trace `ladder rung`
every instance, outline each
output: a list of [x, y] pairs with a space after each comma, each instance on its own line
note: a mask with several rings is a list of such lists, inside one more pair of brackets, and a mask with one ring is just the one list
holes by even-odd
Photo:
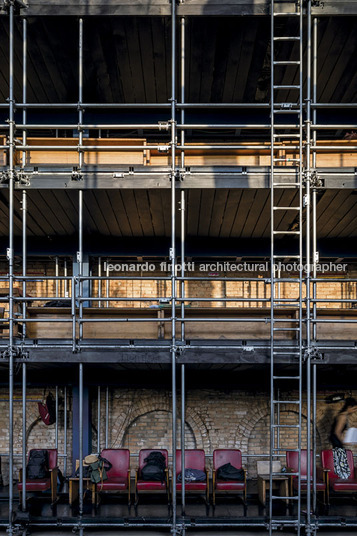
[[300, 405], [300, 401], [283, 400], [273, 400], [273, 403], [276, 404], [291, 404]]
[[274, 473], [276, 472], [272, 473], [273, 476], [299, 476], [299, 473], [288, 472], [282, 473], [283, 472], [278, 473]]
[[269, 426], [272, 428], [279, 429], [279, 428], [296, 429], [301, 427], [301, 425], [299, 424], [283, 424], [285, 425], [281, 424], [274, 424]]
[[291, 328], [286, 328], [280, 327], [282, 328], [273, 328], [273, 331], [300, 331], [300, 328], [296, 328], [290, 327]]
[[274, 84], [273, 89], [300, 89], [300, 85], [292, 85], [286, 84], [288, 85], [275, 85]]
[[[285, 138], [300, 138], [300, 134], [273, 134], [274, 137]], [[297, 147], [299, 146], [295, 146], [293, 147]]]
[[[278, 452], [282, 451], [285, 452], [286, 452], [287, 449], [282, 447], [275, 447], [274, 450]], [[288, 448], [289, 452], [299, 452], [299, 449], [292, 449]], [[291, 473], [286, 473], [289, 474]]]
[[292, 158], [287, 157], [283, 158], [273, 158], [273, 161], [276, 162], [300, 162], [302, 161], [298, 158]]
[[[276, 356], [290, 356], [288, 357], [295, 356], [300, 356], [300, 354], [299, 352], [295, 352], [285, 351], [283, 352], [273, 351], [273, 355]], [[283, 377], [283, 379], [291, 379], [288, 377]], [[277, 379], [281, 379], [281, 377], [277, 377]], [[297, 380], [297, 377], [296, 378]]]
[[289, 187], [287, 186], [293, 187], [300, 186], [300, 183], [296, 183], [293, 182], [289, 183], [273, 183], [273, 186], [279, 187], [283, 186], [284, 187]]
[[273, 127], [275, 129], [286, 129], [290, 130], [292, 129], [296, 129], [296, 130], [300, 128], [300, 125], [298, 124], [287, 125], [285, 124], [274, 124]]
[[295, 380], [299, 380], [300, 378], [300, 376], [273, 376], [273, 379], [281, 380], [279, 379], [286, 380], [291, 380], [291, 379]]
[[[298, 497], [296, 496], [292, 497], [288, 496], [276, 496], [274, 495], [270, 497], [272, 498], [270, 499], [275, 500], [298, 500]], [[284, 523], [285, 525], [285, 522]]]
[[274, 209], [272, 210], [296, 210], [300, 211], [301, 209], [301, 207], [300, 206], [286, 207], [277, 206], [272, 208]]
[[296, 65], [300, 64], [300, 61], [298, 60], [280, 60], [278, 61], [274, 61], [273, 64], [276, 65]]
[[287, 235], [285, 234], [294, 235], [299, 235], [301, 234], [300, 231], [273, 231], [273, 234], [276, 235]]
[[300, 114], [300, 110], [298, 109], [274, 109], [273, 112], [275, 114]]
[[279, 36], [277, 37], [273, 37], [273, 40], [276, 41], [296, 41], [300, 40], [300, 36], [289, 36], [291, 37], [285, 36]]
[[295, 16], [300, 16], [300, 12], [273, 12], [273, 15], [276, 16], [288, 16], [286, 17]]
[[277, 278], [279, 277], [273, 279], [275, 280], [273, 281], [278, 282], [298, 282], [301, 280], [298, 278]]
[[287, 254], [283, 255], [273, 255], [273, 258], [283, 258], [296, 259], [300, 259], [300, 255], [292, 255]]

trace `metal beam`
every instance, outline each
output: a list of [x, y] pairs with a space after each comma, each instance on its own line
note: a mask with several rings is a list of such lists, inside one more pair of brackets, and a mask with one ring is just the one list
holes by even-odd
[[[33, 0], [26, 10], [26, 16], [52, 16], [59, 15], [66, 16], [70, 15], [81, 16], [171, 16], [171, 0], [103, 0], [99, 2], [98, 0], [75, 1], [65, 0]], [[177, 16], [250, 16], [255, 15], [268, 16], [270, 7], [270, 0], [214, 0], [187, 0], [177, 6]], [[357, 0], [325, 0], [317, 3], [312, 9], [312, 14], [317, 16], [348, 15], [357, 14]], [[281, 11], [292, 12], [295, 8], [295, 1], [288, 1], [281, 4]]]
[[[73, 168], [53, 166], [37, 168], [27, 168], [17, 176], [22, 180], [15, 182], [15, 190], [61, 189], [68, 190], [115, 189], [171, 189], [170, 172], [168, 167], [147, 169], [137, 168], [129, 171], [128, 167], [118, 168], [105, 166], [99, 170], [88, 167], [81, 172], [79, 177], [73, 173]], [[196, 166], [180, 173], [176, 180], [176, 189], [197, 189], [269, 188], [270, 180], [270, 168], [263, 166], [238, 166], [234, 167], [226, 166]], [[356, 168], [318, 168], [317, 173], [322, 189], [357, 189], [357, 179]], [[282, 182], [291, 183], [291, 187], [295, 188], [296, 178], [296, 172], [292, 166], [286, 169], [286, 174], [279, 176]], [[8, 183], [3, 183], [0, 188], [8, 189]]]
[[[130, 341], [119, 340], [83, 341], [87, 345], [101, 345], [101, 348], [83, 348], [77, 353], [73, 353], [70, 347], [71, 341], [42, 341], [44, 348], [39, 340], [33, 348], [25, 348], [25, 358], [19, 357], [15, 358], [16, 363], [51, 363], [56, 364], [92, 363], [111, 364], [119, 363], [144, 364], [171, 364], [170, 347], [170, 340], [162, 342], [142, 340]], [[177, 356], [178, 364], [257, 364], [270, 364], [270, 342], [266, 340], [242, 340], [232, 341], [210, 340], [194, 340], [182, 345], [178, 345], [181, 349]], [[357, 364], [357, 348], [354, 341], [320, 341], [314, 346], [321, 354], [322, 359], [316, 362], [320, 365], [331, 364]], [[296, 357], [283, 355], [276, 362], [287, 364], [297, 364]], [[293, 341], [279, 341], [277, 348], [284, 347], [293, 350], [297, 348]], [[57, 344], [58, 348], [46, 348], [44, 344], [53, 346]], [[4, 357], [2, 362], [6, 362], [8, 358]]]

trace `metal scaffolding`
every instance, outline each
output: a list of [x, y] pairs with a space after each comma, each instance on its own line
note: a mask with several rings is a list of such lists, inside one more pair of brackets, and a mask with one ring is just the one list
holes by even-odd
[[[356, 320], [333, 320], [317, 318], [317, 305], [324, 302], [357, 303], [354, 299], [318, 299], [318, 283], [334, 283], [347, 279], [322, 279], [317, 277], [317, 193], [319, 186], [313, 175], [316, 170], [316, 155], [319, 150], [336, 150], [339, 146], [317, 144], [317, 133], [324, 129], [346, 129], [357, 128], [355, 124], [323, 125], [317, 123], [317, 109], [357, 108], [355, 103], [317, 103], [317, 17], [312, 15], [312, 0], [307, 0], [306, 12], [300, 0], [295, 11], [278, 12], [273, 8], [283, 3], [271, 1], [271, 97], [271, 102], [266, 104], [238, 103], [186, 103], [186, 17], [177, 12], [176, 1], [171, 1], [171, 103], [84, 103], [83, 98], [83, 53], [85, 38], [85, 19], [79, 17], [78, 34], [78, 103], [27, 103], [27, 20], [23, 17], [22, 103], [14, 103], [14, 25], [15, 9], [26, 6], [23, 2], [12, 0], [6, 2], [9, 19], [9, 99], [0, 108], [8, 110], [8, 122], [0, 127], [8, 132], [8, 142], [0, 147], [8, 153], [7, 171], [9, 198], [9, 246], [7, 250], [9, 296], [3, 299], [9, 306], [8, 339], [1, 342], [0, 347], [6, 354], [9, 366], [9, 508], [8, 533], [14, 535], [14, 359], [22, 359], [22, 510], [26, 512], [26, 409], [27, 365], [22, 356], [36, 345], [27, 338], [28, 323], [43, 322], [68, 323], [73, 336], [67, 340], [40, 344], [41, 349], [72, 352], [78, 359], [79, 411], [79, 515], [76, 523], [60, 525], [78, 529], [82, 534], [87, 525], [83, 521], [83, 394], [86, 368], [82, 353], [91, 350], [128, 349], [128, 344], [89, 342], [84, 335], [86, 323], [116, 322], [157, 323], [158, 317], [119, 318], [98, 316], [86, 318], [84, 312], [86, 304], [98, 303], [98, 308], [109, 307], [112, 302], [160, 302], [165, 299], [170, 305], [171, 315], [159, 321], [171, 328], [169, 340], [137, 345], [134, 349], [163, 350], [170, 356], [172, 405], [172, 510], [170, 520], [165, 523], [152, 523], [151, 527], [169, 528], [174, 535], [184, 534], [187, 527], [185, 519], [186, 496], [184, 478], [181, 493], [181, 518], [177, 512], [176, 453], [179, 436], [181, 448], [181, 466], [185, 468], [185, 385], [187, 371], [179, 359], [184, 351], [218, 349], [241, 350], [241, 345], [233, 343], [224, 346], [221, 341], [203, 345], [195, 342], [186, 348], [186, 327], [189, 322], [261, 322], [270, 324], [270, 343], [267, 347], [271, 361], [271, 442], [270, 461], [280, 454], [279, 428], [285, 426], [279, 423], [280, 400], [276, 396], [277, 381], [285, 378], [276, 376], [275, 363], [285, 361], [280, 356], [298, 355], [298, 431], [299, 468], [301, 461], [301, 432], [302, 381], [306, 379], [307, 411], [307, 452], [313, 451], [313, 487], [307, 486], [307, 502], [305, 519], [301, 510], [300, 475], [298, 487], [297, 514], [290, 522], [300, 534], [302, 526], [308, 535], [315, 534], [318, 527], [316, 515], [316, 406], [317, 366], [314, 358], [319, 350], [317, 327], [319, 323], [340, 322], [355, 324]], [[71, 313], [69, 318], [29, 318], [27, 307], [32, 302], [46, 302], [54, 296], [28, 297], [26, 292], [31, 278], [27, 273], [27, 188], [16, 180], [26, 167], [26, 156], [29, 151], [78, 151], [78, 165], [72, 172], [79, 178], [90, 171], [83, 169], [85, 154], [92, 151], [134, 151], [163, 150], [163, 145], [154, 143], [143, 146], [131, 145], [85, 146], [83, 133], [85, 129], [128, 130], [156, 130], [167, 132], [166, 152], [171, 156], [169, 170], [156, 171], [157, 175], [169, 176], [171, 199], [170, 274], [163, 276], [117, 276], [102, 275], [101, 256], [97, 258], [98, 275], [92, 275], [84, 271], [85, 255], [83, 209], [86, 194], [85, 187], [78, 186], [78, 229], [77, 274], [68, 275], [66, 260], [63, 276], [59, 274], [59, 260], [57, 255], [55, 276], [40, 276], [41, 281], [55, 281], [55, 298], [60, 301], [71, 301]], [[214, 298], [188, 296], [185, 285], [191, 281], [208, 281], [210, 277], [187, 276], [185, 268], [186, 231], [185, 227], [186, 201], [185, 183], [178, 187], [177, 181], [188, 173], [185, 169], [185, 156], [191, 151], [270, 149], [271, 167], [267, 174], [271, 190], [271, 277], [216, 277], [215, 282], [248, 281], [260, 283], [270, 290], [270, 298]], [[27, 111], [34, 110], [64, 109], [78, 111], [78, 123], [54, 124], [49, 128], [61, 130], [77, 130], [78, 144], [57, 146], [28, 144], [28, 131], [48, 129], [50, 125], [27, 123]], [[290, 61], [274, 59], [274, 43], [294, 36], [276, 36], [274, 22], [279, 17], [298, 16], [300, 33], [293, 38], [299, 45], [299, 59], [294, 62], [299, 70], [299, 84], [274, 84], [275, 68]], [[191, 145], [186, 144], [186, 131], [191, 130], [226, 130], [231, 129], [271, 131], [270, 145], [213, 144]], [[166, 109], [170, 114], [169, 121], [150, 124], [124, 124], [86, 123], [83, 116], [86, 109], [123, 109]], [[271, 122], [226, 124], [222, 123], [188, 124], [185, 120], [186, 109], [214, 109], [221, 110], [249, 108], [271, 112]], [[263, 303], [270, 307], [268, 318], [219, 316], [208, 318], [187, 316], [187, 302]], [[301, 267], [305, 256], [308, 269], [305, 276], [302, 267], [295, 278], [276, 277], [274, 269], [275, 258], [284, 257], [276, 252], [277, 235], [298, 234], [298, 252], [283, 255], [297, 259]], [[170, 296], [142, 297], [114, 297], [110, 295], [110, 281], [162, 281], [170, 285]], [[14, 195], [16, 187], [22, 191], [22, 276], [14, 274]], [[298, 211], [298, 231], [278, 230], [274, 225], [274, 217], [277, 210], [294, 210]], [[290, 147], [287, 141], [297, 140], [299, 154], [292, 169], [278, 167], [279, 151]], [[276, 188], [292, 188], [298, 191], [299, 203], [298, 207], [282, 207], [275, 203]], [[273, 504], [274, 497], [271, 492], [269, 514], [265, 522], [255, 524], [272, 532], [289, 525], [289, 521], [274, 519]], [[299, 313], [294, 327], [283, 325], [290, 320], [276, 318], [277, 307], [292, 305]], [[299, 290], [296, 300], [281, 298], [277, 288], [281, 282], [298, 284]], [[274, 90], [296, 89], [300, 96], [289, 106], [274, 98]], [[97, 449], [101, 448], [101, 386], [97, 388]], [[276, 331], [296, 331], [297, 339], [291, 345], [276, 341]], [[64, 393], [64, 467], [67, 474], [67, 387]], [[109, 446], [109, 387], [105, 389], [105, 448]], [[180, 252], [176, 251], [176, 224], [178, 199], [180, 208]], [[307, 46], [306, 69], [307, 73], [306, 96], [303, 92], [303, 44]], [[84, 290], [95, 283], [99, 285], [97, 296]], [[15, 123], [15, 105], [22, 113], [21, 125]], [[22, 285], [22, 296], [14, 296], [14, 282]], [[283, 123], [275, 124], [275, 117], [283, 112], [288, 119]], [[23, 325], [20, 341], [15, 338], [15, 325]], [[15, 130], [22, 131], [22, 142], [15, 145]], [[15, 166], [15, 152], [21, 153], [21, 166]], [[56, 528], [57, 524], [45, 522], [40, 527]], [[14, 307], [21, 304], [21, 315], [16, 317]], [[305, 210], [305, 240], [303, 244], [303, 210]], [[139, 171], [139, 176], [150, 176], [150, 170]], [[178, 415], [180, 409], [181, 429], [178, 435]], [[58, 390], [56, 386], [56, 411], [58, 415]], [[307, 456], [307, 474], [312, 469]], [[306, 330], [306, 342], [302, 338], [303, 326]], [[143, 527], [139, 521], [129, 527]], [[239, 526], [228, 522], [221, 527]], [[56, 424], [56, 449], [58, 445], [58, 429]], [[181, 406], [177, 404], [179, 385]], [[357, 151], [357, 147], [349, 145], [349, 150]], [[60, 285], [64, 285], [65, 293], [60, 293]], [[105, 297], [101, 290], [105, 281]], [[285, 174], [292, 176], [286, 183]], [[306, 23], [306, 38], [302, 32]], [[222, 171], [224, 177], [232, 172]], [[179, 256], [182, 266], [178, 272]], [[273, 473], [271, 464], [271, 488]], [[282, 177], [278, 184], [276, 177]]]

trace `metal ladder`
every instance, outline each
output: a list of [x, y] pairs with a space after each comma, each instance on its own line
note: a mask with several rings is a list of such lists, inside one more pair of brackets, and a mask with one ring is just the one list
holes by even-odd
[[[301, 520], [301, 478], [300, 474], [301, 460], [302, 406], [302, 305], [303, 264], [302, 235], [303, 193], [303, 82], [302, 73], [303, 51], [303, 25], [302, 0], [297, 0], [294, 12], [287, 10], [287, 2], [283, 0], [271, 0], [271, 234], [271, 388], [270, 447], [269, 536], [283, 524], [295, 527], [299, 536]], [[274, 505], [285, 498], [273, 493], [273, 477], [287, 475], [280, 472], [273, 472], [273, 460], [278, 456], [284, 454], [287, 449], [298, 451], [298, 473], [293, 473], [298, 479], [298, 488], [297, 495], [288, 498], [293, 506], [297, 508], [297, 517], [291, 521], [274, 518]], [[288, 402], [296, 407], [296, 423], [282, 425], [280, 421], [281, 405]], [[278, 334], [292, 331], [296, 334], [297, 345], [289, 351], [276, 345]], [[280, 275], [280, 270], [275, 273], [275, 265], [287, 258], [296, 262], [299, 267], [297, 276], [286, 274]], [[289, 374], [279, 373], [276, 362], [284, 359], [284, 355], [287, 359], [293, 355], [296, 359], [298, 372]], [[286, 319], [276, 319], [276, 306], [282, 307], [287, 306], [296, 308], [296, 316], [292, 321], [292, 327], [287, 326]], [[283, 282], [297, 284], [298, 294], [295, 299], [281, 298], [277, 288]], [[298, 204], [291, 206], [279, 200], [284, 188], [293, 188], [298, 191]], [[279, 432], [291, 428], [297, 430], [297, 444], [293, 450], [290, 445], [284, 445]], [[287, 382], [293, 385], [293, 390], [299, 394], [294, 400], [284, 401], [276, 394], [279, 390], [283, 392]], [[280, 164], [293, 161], [296, 171], [295, 182], [289, 183], [284, 178], [285, 167]], [[296, 143], [295, 157], [288, 159], [279, 152], [292, 143]], [[287, 251], [281, 252], [277, 247], [280, 238], [288, 239]], [[289, 227], [284, 222], [284, 215], [297, 214]], [[296, 48], [296, 43], [300, 49], [295, 57], [290, 56]], [[291, 80], [286, 79], [291, 69]], [[298, 82], [293, 82], [297, 72]]]

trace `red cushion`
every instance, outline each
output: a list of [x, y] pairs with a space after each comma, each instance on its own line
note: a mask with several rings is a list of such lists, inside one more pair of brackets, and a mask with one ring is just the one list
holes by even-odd
[[[185, 468], [197, 469], [203, 471], [205, 470], [205, 453], [203, 449], [186, 449], [185, 452]], [[176, 450], [176, 474], [181, 473], [181, 450]]]
[[[329, 470], [329, 481], [333, 480], [337, 480], [339, 479], [338, 475], [334, 471], [333, 452], [330, 448], [330, 450], [323, 450], [321, 453], [321, 459], [322, 467]], [[348, 463], [351, 472], [352, 480], [353, 480], [355, 474], [354, 470], [354, 466], [353, 455], [352, 451], [347, 449], [346, 451]]]
[[112, 464], [112, 468], [107, 472], [108, 479], [112, 480], [117, 477], [122, 477], [127, 479], [127, 473], [130, 467], [130, 453], [129, 449], [102, 449], [101, 456], [106, 459]]
[[[45, 491], [51, 488], [50, 478], [45, 479], [27, 480], [26, 483], [26, 490], [29, 491]], [[22, 491], [22, 482], [18, 482], [18, 490]]]
[[163, 491], [161, 490], [166, 491], [166, 484], [165, 482], [155, 481], [150, 481], [138, 480], [137, 483], [137, 490], [140, 491]]
[[334, 491], [357, 491], [357, 480], [355, 479], [349, 479], [345, 480], [339, 479], [334, 479], [331, 483], [331, 487], [332, 487]]
[[97, 484], [97, 489], [100, 491], [107, 491], [112, 490], [110, 491], [121, 490], [126, 490], [128, 487], [128, 481], [127, 477], [111, 477], [113, 478], [108, 478], [108, 480], [103, 481], [103, 485], [102, 483]]
[[[186, 482], [185, 485], [185, 491], [206, 491], [207, 486], [206, 482], [189, 482], [191, 483]], [[182, 483], [177, 483], [177, 489], [179, 492], [182, 488]]]
[[242, 457], [240, 449], [216, 449], [213, 453], [213, 469], [217, 469], [223, 465], [229, 463], [236, 468], [239, 469], [242, 467]]
[[245, 482], [241, 481], [216, 481], [216, 490], [224, 491], [225, 490], [244, 490], [245, 488]]

